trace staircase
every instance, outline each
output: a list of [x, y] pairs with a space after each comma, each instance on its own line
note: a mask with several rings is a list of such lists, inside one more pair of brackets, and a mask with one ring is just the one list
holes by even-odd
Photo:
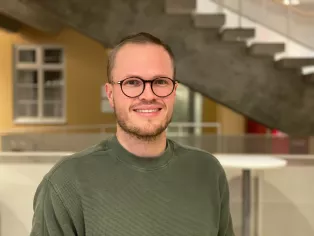
[[195, 14], [196, 0], [64, 0], [27, 0], [29, 4], [34, 4], [45, 9], [68, 25], [75, 28], [82, 33], [100, 42], [107, 48], [111, 47], [127, 34], [143, 31], [151, 33], [163, 39], [173, 48], [177, 61], [177, 79], [182, 83], [210, 98], [246, 116], [271, 128], [276, 128], [292, 135], [309, 135], [314, 134], [314, 91], [314, 86], [309, 81], [313, 79], [312, 75], [302, 76], [300, 68], [306, 65], [314, 65], [314, 59], [308, 58], [284, 58], [275, 62], [273, 58], [274, 54], [285, 50], [285, 44], [259, 42], [247, 47], [245, 41], [255, 36], [255, 28], [241, 28], [221, 29], [225, 22], [225, 15], [220, 13], [214, 14]]

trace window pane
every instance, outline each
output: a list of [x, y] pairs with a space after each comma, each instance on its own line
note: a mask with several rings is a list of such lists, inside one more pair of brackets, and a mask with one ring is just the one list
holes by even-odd
[[27, 117], [37, 117], [38, 115], [38, 109], [37, 105], [38, 101], [38, 77], [37, 79], [38, 74], [37, 71], [33, 70], [18, 70], [17, 73], [16, 92], [15, 96], [17, 105], [16, 110], [16, 115], [20, 117], [20, 116]]
[[22, 101], [18, 101], [17, 106], [17, 116], [20, 117], [37, 117], [38, 115], [38, 108], [37, 101], [32, 101], [20, 100]]
[[36, 51], [33, 49], [19, 49], [18, 52], [18, 62], [27, 63], [35, 63], [36, 61]]
[[16, 97], [18, 101], [21, 100], [36, 100], [37, 102], [38, 94], [38, 88], [37, 71], [27, 70], [19, 70], [18, 73], [16, 87]]
[[29, 85], [37, 85], [38, 78], [38, 74], [36, 70], [18, 70], [17, 73], [17, 82], [18, 84]]
[[38, 97], [38, 92], [37, 88], [28, 88], [18, 87], [16, 91], [17, 91], [17, 96], [18, 100], [28, 100], [37, 101]]
[[54, 87], [62, 87], [63, 85], [63, 74], [61, 70], [48, 70], [44, 71], [44, 83], [45, 87], [49, 88]]
[[48, 102], [44, 102], [44, 117], [50, 117], [59, 118], [63, 116], [62, 106], [62, 102], [60, 101], [46, 101]]
[[45, 71], [44, 74], [44, 116], [47, 117], [62, 117], [63, 115], [63, 106], [62, 108], [63, 102], [62, 104], [63, 98], [63, 86], [62, 71], [55, 70], [51, 70], [49, 71]]
[[57, 64], [55, 63], [59, 64], [62, 63], [62, 50], [60, 49], [44, 49], [44, 63], [49, 64]]
[[62, 97], [63, 87], [62, 72], [60, 71], [45, 71], [44, 74], [44, 99], [47, 100], [56, 100], [60, 101], [64, 98]]

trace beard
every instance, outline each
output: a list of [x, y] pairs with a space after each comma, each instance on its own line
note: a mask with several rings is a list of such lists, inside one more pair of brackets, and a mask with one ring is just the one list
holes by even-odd
[[139, 126], [137, 126], [128, 121], [121, 113], [115, 107], [114, 109], [114, 113], [118, 124], [121, 129], [128, 134], [140, 140], [145, 141], [147, 142], [156, 140], [167, 128], [172, 119], [172, 116], [168, 117], [166, 117], [164, 121], [163, 121], [159, 124], [154, 124], [152, 123], [148, 120], [147, 124]]

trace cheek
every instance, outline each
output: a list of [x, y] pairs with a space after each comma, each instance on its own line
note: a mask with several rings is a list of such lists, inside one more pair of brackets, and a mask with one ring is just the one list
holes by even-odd
[[171, 110], [169, 111], [173, 110], [173, 109], [175, 102], [175, 96], [172, 96], [167, 98], [163, 100], [165, 101], [164, 102], [166, 105], [168, 110]]
[[115, 93], [114, 99], [114, 103], [115, 109], [120, 110], [118, 111], [128, 112], [132, 103], [129, 98], [123, 95], [124, 94], [117, 93], [116, 95]]

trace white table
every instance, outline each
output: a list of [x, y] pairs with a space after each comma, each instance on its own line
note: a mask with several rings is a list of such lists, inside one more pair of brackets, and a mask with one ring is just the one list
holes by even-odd
[[17, 152], [0, 152], [0, 162], [5, 163], [27, 163], [31, 162], [31, 163], [35, 162], [40, 163], [46, 163], [57, 162], [59, 159], [69, 155], [73, 154], [73, 152], [48, 152], [50, 151], [39, 152], [33, 151], [29, 152], [29, 151], [25, 152], [23, 151], [19, 152], [15, 151]]
[[0, 152], [0, 157], [44, 157], [42, 158], [49, 157], [62, 157], [74, 154], [73, 152], [63, 152], [45, 151], [20, 151], [10, 152], [6, 151], [4, 152]]
[[281, 168], [287, 165], [287, 161], [279, 158], [273, 157], [269, 155], [261, 155], [239, 154], [213, 154], [217, 158], [224, 168], [234, 168], [242, 170], [242, 207], [242, 236], [250, 236], [250, 232], [251, 202], [251, 170], [264, 170], [268, 169]]

